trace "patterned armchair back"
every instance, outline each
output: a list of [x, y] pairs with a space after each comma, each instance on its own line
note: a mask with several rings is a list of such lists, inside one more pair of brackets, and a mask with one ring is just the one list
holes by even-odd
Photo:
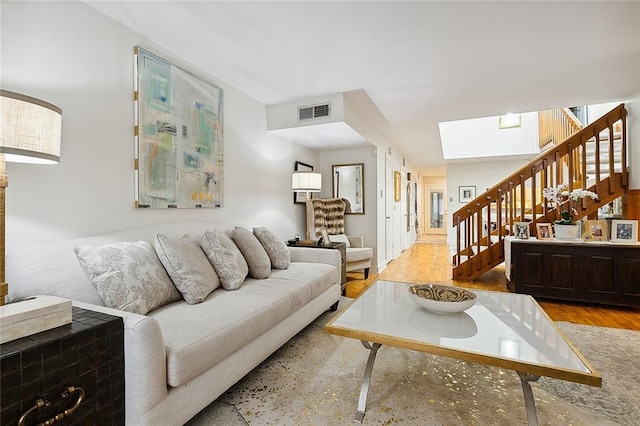
[[311, 220], [309, 224], [309, 233], [312, 238], [317, 238], [321, 236], [321, 231], [324, 227], [327, 231], [329, 235], [345, 234], [344, 221], [344, 215], [347, 205], [344, 199], [338, 198], [321, 199], [317, 198], [309, 201], [311, 211], [309, 217]]

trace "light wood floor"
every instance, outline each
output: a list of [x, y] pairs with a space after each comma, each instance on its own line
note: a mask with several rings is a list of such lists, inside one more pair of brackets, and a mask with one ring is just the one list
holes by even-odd
[[[367, 280], [362, 279], [363, 273], [348, 273], [348, 280], [346, 290], [346, 297], [357, 297], [377, 279], [414, 283], [437, 283], [450, 284], [466, 288], [499, 291], [507, 291], [504, 267], [500, 266], [483, 275], [474, 282], [456, 281], [452, 280], [452, 267], [448, 248], [445, 241], [446, 236], [432, 236], [419, 240], [388, 265], [379, 275], [371, 273]], [[640, 308], [609, 307], [597, 305], [570, 303], [562, 303], [553, 301], [537, 300], [553, 320], [608, 327], [640, 330]]]

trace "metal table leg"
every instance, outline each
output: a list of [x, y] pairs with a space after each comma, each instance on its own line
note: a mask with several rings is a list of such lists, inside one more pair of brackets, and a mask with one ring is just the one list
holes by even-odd
[[365, 414], [368, 392], [373, 366], [378, 350], [381, 346], [381, 344], [377, 343], [370, 344], [369, 342], [361, 341], [363, 346], [370, 351], [361, 386], [360, 394], [356, 413], [353, 422], [362, 423]]
[[518, 376], [520, 377], [521, 383], [523, 389], [525, 406], [527, 414], [528, 422], [528, 426], [537, 426], [538, 424], [535, 403], [530, 383], [536, 381], [541, 377], [532, 374], [517, 372]]

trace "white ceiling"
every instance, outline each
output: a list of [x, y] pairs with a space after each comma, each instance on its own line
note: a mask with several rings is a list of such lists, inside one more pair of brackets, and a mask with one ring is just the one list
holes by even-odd
[[439, 141], [438, 122], [568, 106], [624, 100], [640, 93], [640, 2], [590, 1], [472, 2], [389, 1], [291, 1], [287, 2], [205, 1], [86, 1], [93, 7], [138, 32], [197, 67], [221, 79], [266, 105], [310, 97], [363, 89], [388, 121], [382, 124], [387, 134], [410, 163], [424, 173], [444, 163]]

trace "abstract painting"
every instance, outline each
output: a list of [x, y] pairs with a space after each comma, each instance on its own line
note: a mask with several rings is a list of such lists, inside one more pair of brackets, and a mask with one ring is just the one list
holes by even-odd
[[223, 89], [202, 79], [137, 46], [134, 50], [135, 81], [134, 85], [136, 182], [136, 208], [221, 208], [223, 204]]

